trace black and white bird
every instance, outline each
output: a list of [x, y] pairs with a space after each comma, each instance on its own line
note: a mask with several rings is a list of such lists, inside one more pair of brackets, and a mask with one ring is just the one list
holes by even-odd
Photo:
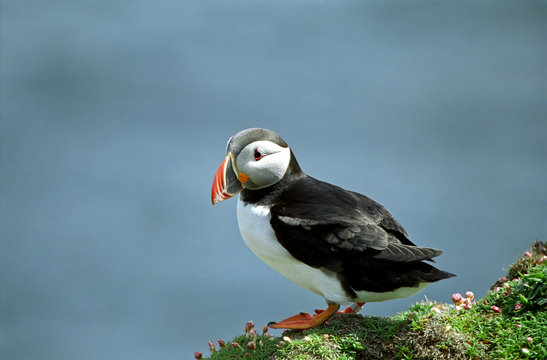
[[328, 308], [313, 315], [301, 313], [279, 322], [269, 324], [272, 328], [303, 329], [319, 326], [340, 309], [340, 304], [354, 303], [342, 312], [357, 312], [365, 302], [375, 302], [410, 296], [426, 287], [429, 283], [452, 277], [453, 274], [440, 270], [425, 262], [441, 254], [441, 250], [416, 246], [396, 219], [384, 207], [365, 196], [313, 178], [303, 173], [293, 153], [284, 140], [271, 130], [253, 128], [239, 132], [230, 139], [227, 146], [227, 154], [215, 176], [212, 189], [212, 203], [216, 204], [240, 193], [237, 208], [238, 225], [243, 239], [249, 248], [263, 261], [288, 279], [326, 299]]

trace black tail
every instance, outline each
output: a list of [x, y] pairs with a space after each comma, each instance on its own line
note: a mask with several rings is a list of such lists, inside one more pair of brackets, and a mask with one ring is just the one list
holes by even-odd
[[343, 270], [342, 276], [347, 283], [352, 289], [379, 292], [393, 291], [402, 287], [415, 287], [424, 282], [434, 282], [455, 276], [454, 274], [444, 271], [438, 269], [429, 264], [419, 261], [418, 262], [398, 263], [391, 263], [387, 262], [383, 265], [372, 268], [364, 268], [360, 266], [353, 267], [351, 265]]

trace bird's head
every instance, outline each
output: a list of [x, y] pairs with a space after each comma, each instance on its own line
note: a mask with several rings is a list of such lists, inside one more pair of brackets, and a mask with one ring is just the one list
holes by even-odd
[[292, 155], [289, 147], [284, 140], [271, 130], [258, 128], [252, 128], [240, 132], [230, 138], [227, 145], [226, 156], [216, 173], [213, 184], [211, 197], [213, 205], [236, 195], [243, 189], [256, 190], [271, 186], [278, 182], [284, 177], [291, 162]]

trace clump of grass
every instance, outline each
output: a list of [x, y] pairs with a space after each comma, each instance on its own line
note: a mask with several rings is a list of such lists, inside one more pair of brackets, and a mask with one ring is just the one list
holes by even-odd
[[[465, 354], [472, 358], [513, 359], [523, 358], [538, 359], [547, 359], [547, 270], [546, 243], [536, 242], [522, 257], [509, 267], [508, 276], [502, 278], [484, 298], [474, 302], [468, 302], [466, 307], [457, 306], [463, 302], [458, 296], [453, 296], [453, 300], [456, 304], [455, 308], [450, 307], [444, 318], [447, 327], [466, 338], [466, 347]], [[509, 277], [513, 280], [507, 281]]]
[[503, 284], [509, 280], [516, 279], [527, 273], [530, 269], [543, 264], [547, 261], [547, 243], [545, 242], [535, 241], [527, 252], [514, 263], [509, 266], [507, 273], [507, 275], [500, 278], [491, 286], [491, 290], [503, 286]]
[[357, 335], [353, 334], [347, 334], [340, 336], [325, 334], [321, 335], [316, 333], [312, 333], [294, 340], [287, 336], [284, 337], [284, 345], [278, 350], [273, 359], [278, 360], [309, 360], [313, 359], [334, 360], [349, 360], [354, 359], [358, 351], [363, 349], [363, 345]]
[[480, 358], [483, 354], [482, 348], [473, 343], [473, 339], [470, 335], [454, 330], [451, 320], [458, 310], [446, 304], [427, 302], [422, 302], [410, 307], [408, 311], [395, 315], [395, 318], [406, 317], [409, 322], [408, 326], [396, 336], [394, 343], [400, 348], [399, 352], [394, 354], [393, 358], [404, 359], [469, 359]]
[[483, 299], [487, 302], [482, 306], [497, 306], [504, 314], [511, 315], [518, 315], [530, 311], [535, 312], [547, 310], [547, 266], [540, 266], [533, 268], [529, 268], [528, 272], [513, 280], [507, 281], [500, 287], [495, 288]]
[[474, 332], [474, 337], [485, 344], [490, 357], [499, 359], [528, 357], [532, 359], [547, 359], [547, 244], [537, 241], [522, 257], [509, 267], [507, 276], [502, 278], [494, 284], [493, 289], [467, 314], [461, 317], [464, 323], [461, 332]]
[[[340, 359], [344, 360], [409, 359], [547, 359], [547, 244], [537, 241], [522, 257], [509, 267], [507, 276], [500, 279], [483, 299], [476, 300], [471, 292], [467, 292], [464, 297], [457, 293], [452, 298], [455, 305], [429, 302], [424, 302], [413, 305], [406, 311], [387, 318], [352, 314], [336, 315], [321, 327], [304, 331], [285, 331], [280, 339], [267, 333], [267, 328], [263, 328], [262, 335], [258, 335], [251, 322], [246, 324], [243, 335], [236, 337], [229, 345], [221, 341], [219, 350], [210, 342], [211, 355], [208, 359], [256, 359], [293, 360]], [[196, 358], [202, 358], [201, 354], [196, 353]]]
[[[251, 359], [249, 360], [262, 360], [271, 359], [271, 355], [280, 347], [281, 340], [267, 333], [268, 329], [265, 325], [262, 331], [262, 335], [258, 334], [252, 321], [248, 321], [244, 327], [244, 334], [234, 338], [231, 342], [227, 343], [223, 340], [218, 341], [219, 348], [217, 351], [215, 343], [209, 341], [209, 348], [211, 352], [209, 359], [214, 360]], [[202, 352], [195, 352], [193, 356], [197, 359], [203, 359]]]
[[[343, 315], [335, 315], [328, 323], [321, 327], [307, 330], [302, 332], [290, 331], [284, 332], [285, 335], [298, 340], [309, 338], [319, 339], [319, 341], [324, 342], [326, 347], [335, 347], [336, 359], [383, 359], [388, 352], [384, 348], [390, 341], [403, 327], [407, 325], [407, 319], [395, 320], [388, 318], [369, 316], [363, 316], [356, 314], [345, 314]], [[324, 359], [313, 353], [306, 353], [307, 357], [297, 358], [301, 360]], [[294, 359], [294, 353], [290, 355], [279, 359]]]

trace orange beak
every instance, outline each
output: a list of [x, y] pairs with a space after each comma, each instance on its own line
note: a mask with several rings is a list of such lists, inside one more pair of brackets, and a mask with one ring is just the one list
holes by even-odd
[[228, 153], [228, 154], [218, 169], [215, 175], [212, 187], [211, 198], [213, 205], [237, 195], [242, 189], [241, 183], [238, 179], [233, 167], [233, 153]]

